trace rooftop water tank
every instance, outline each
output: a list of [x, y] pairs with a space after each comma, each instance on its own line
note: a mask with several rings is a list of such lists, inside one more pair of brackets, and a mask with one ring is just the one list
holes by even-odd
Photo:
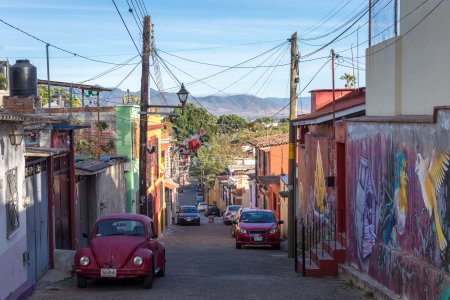
[[10, 90], [11, 96], [26, 97], [32, 96], [37, 97], [37, 71], [36, 67], [32, 65], [29, 60], [16, 60], [16, 63], [10, 67]]

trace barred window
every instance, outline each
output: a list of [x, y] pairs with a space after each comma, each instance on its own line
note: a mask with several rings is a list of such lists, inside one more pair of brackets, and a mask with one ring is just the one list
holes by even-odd
[[8, 240], [12, 235], [20, 226], [19, 221], [18, 195], [17, 186], [17, 168], [12, 169], [6, 172], [6, 180], [7, 184], [6, 195], [6, 215], [7, 235]]

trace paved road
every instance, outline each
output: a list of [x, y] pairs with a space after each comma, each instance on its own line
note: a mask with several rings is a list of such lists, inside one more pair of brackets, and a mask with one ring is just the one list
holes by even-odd
[[346, 285], [335, 278], [304, 278], [293, 272], [293, 260], [287, 258], [287, 253], [279, 250], [243, 248], [239, 250], [235, 248], [234, 240], [230, 237], [229, 226], [222, 225], [221, 218], [216, 218], [214, 223], [208, 223], [208, 219], [203, 217], [201, 226], [170, 226], [162, 239], [167, 249], [167, 259], [166, 278], [156, 278], [151, 290], [143, 290], [141, 282], [136, 280], [124, 281], [89, 281], [87, 289], [78, 289], [74, 278], [50, 285], [39, 285], [37, 290], [32, 299], [36, 300], [63, 299], [176, 299], [347, 299], [364, 299], [362, 292]]

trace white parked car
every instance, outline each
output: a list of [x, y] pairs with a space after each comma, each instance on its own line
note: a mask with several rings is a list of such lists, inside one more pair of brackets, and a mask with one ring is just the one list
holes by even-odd
[[208, 204], [207, 206], [207, 203], [203, 202], [200, 202], [197, 207], [197, 210], [200, 212], [204, 212], [207, 208]]

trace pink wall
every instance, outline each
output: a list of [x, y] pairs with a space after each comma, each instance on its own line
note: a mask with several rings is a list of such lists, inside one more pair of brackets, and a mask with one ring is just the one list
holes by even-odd
[[[450, 157], [450, 112], [441, 114], [437, 124], [412, 124], [348, 123], [347, 150], [347, 170], [348, 236], [347, 263], [368, 274], [389, 289], [394, 291], [403, 297], [411, 299], [446, 299], [450, 292], [450, 175], [448, 169]], [[433, 170], [439, 170], [442, 177], [436, 176]], [[431, 191], [424, 196], [422, 188]]]
[[[329, 103], [331, 103], [333, 99], [333, 91], [331, 90], [315, 90], [311, 91], [311, 112], [313, 112], [323, 107]], [[353, 91], [355, 89], [335, 89], [335, 99], [337, 99]]]

